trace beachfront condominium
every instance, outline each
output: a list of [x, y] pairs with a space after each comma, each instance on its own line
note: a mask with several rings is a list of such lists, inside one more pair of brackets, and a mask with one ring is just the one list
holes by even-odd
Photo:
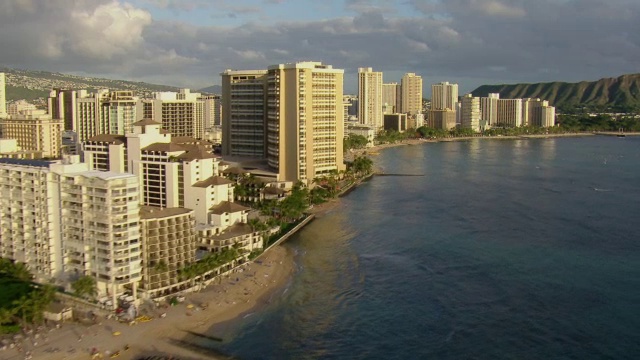
[[6, 99], [6, 78], [5, 73], [0, 73], [0, 119], [1, 119], [7, 116]]
[[23, 150], [41, 152], [43, 157], [50, 158], [59, 158], [61, 155], [61, 140], [63, 123], [61, 119], [52, 119], [50, 115], [46, 114], [44, 110], [34, 110], [30, 111], [24, 111], [20, 114], [3, 119], [0, 119], [0, 132], [5, 139], [16, 139], [19, 147]]
[[343, 113], [343, 78], [344, 70], [317, 62], [300, 62], [296, 63], [273, 65], [268, 68], [267, 109], [267, 161], [270, 169], [278, 173], [280, 180], [293, 181], [300, 181], [308, 185], [317, 177], [345, 169], [343, 161], [343, 140], [344, 136]]
[[456, 105], [458, 101], [458, 84], [451, 84], [448, 82], [443, 82], [436, 84], [432, 84], [431, 110], [443, 110], [447, 109], [452, 110], [456, 110]]
[[186, 136], [200, 139], [204, 139], [205, 109], [205, 101], [201, 100], [201, 93], [191, 93], [189, 89], [182, 89], [178, 92], [158, 92], [154, 93], [154, 99], [143, 100], [142, 105], [143, 111], [142, 118], [149, 119], [154, 119], [162, 124], [163, 129], [176, 136]]
[[481, 115], [481, 123], [487, 128], [495, 126], [497, 122], [498, 106], [498, 101], [500, 97], [499, 93], [489, 93], [487, 97], [480, 97]]
[[373, 71], [372, 67], [366, 68], [358, 68], [358, 115], [360, 124], [366, 125], [376, 129], [381, 129], [383, 126], [383, 92], [382, 88], [383, 82], [383, 73]]
[[522, 99], [499, 99], [498, 102], [497, 111], [496, 126], [515, 127], [522, 126]]
[[535, 98], [526, 98], [522, 100], [522, 124], [526, 126], [547, 127], [551, 127], [555, 126], [555, 107], [549, 105], [548, 101]]
[[78, 156], [72, 156], [60, 161], [0, 159], [0, 251], [2, 257], [25, 263], [38, 282], [48, 282], [53, 279], [58, 284], [66, 284], [84, 275], [95, 278], [99, 296], [110, 294], [114, 299], [128, 289], [135, 291], [137, 282], [141, 279], [141, 248], [139, 226], [139, 187], [137, 178], [131, 174], [94, 171], [90, 171], [86, 163], [80, 163]]
[[228, 70], [222, 73], [223, 133], [223, 155], [249, 156], [266, 159], [268, 168], [277, 174], [277, 178], [282, 181], [301, 181], [310, 186], [315, 177], [344, 169], [343, 158], [344, 114], [343, 99], [343, 70], [317, 62], [299, 62], [269, 66], [267, 70]]
[[383, 83], [382, 88], [382, 103], [392, 107], [388, 110], [388, 113], [396, 113], [400, 112], [401, 94], [401, 88], [399, 84], [395, 82], [390, 83]]
[[481, 131], [481, 124], [480, 120], [481, 116], [480, 103], [480, 97], [475, 97], [470, 93], [463, 96], [461, 100], [461, 116], [460, 116], [462, 128], [471, 129], [476, 132]]
[[237, 156], [261, 158], [266, 158], [266, 116], [265, 112], [266, 102], [267, 70], [227, 70], [221, 74], [222, 80], [222, 106], [223, 110], [222, 119], [222, 154], [228, 156]]
[[402, 106], [399, 112], [406, 113], [412, 115], [414, 115], [422, 112], [422, 77], [413, 73], [407, 73], [402, 77], [401, 84], [401, 102]]
[[163, 208], [147, 206], [142, 206], [140, 213], [140, 228], [143, 240], [142, 247], [144, 266], [142, 272], [141, 290], [147, 299], [176, 292], [184, 285], [192, 280], [180, 277], [180, 272], [196, 261], [197, 244], [196, 240], [194, 210], [184, 208]]
[[456, 127], [456, 110], [448, 109], [442, 109], [438, 110], [432, 109], [428, 112], [427, 126], [432, 128], [446, 130], [450, 130]]

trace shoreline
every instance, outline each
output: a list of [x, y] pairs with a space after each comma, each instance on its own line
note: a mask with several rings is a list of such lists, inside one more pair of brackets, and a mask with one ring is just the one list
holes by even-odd
[[[0, 350], [0, 356], [4, 359], [25, 359], [25, 351], [30, 351], [34, 358], [79, 360], [91, 358], [90, 353], [95, 347], [106, 359], [119, 350], [119, 358], [125, 360], [157, 356], [186, 360], [206, 358], [221, 359], [228, 357], [216, 351], [198, 347], [194, 342], [196, 337], [207, 337], [210, 331], [219, 336], [231, 324], [250, 314], [261, 312], [279, 292], [289, 284], [295, 271], [294, 255], [290, 249], [279, 245], [271, 248], [257, 259], [242, 266], [233, 273], [221, 278], [217, 284], [211, 284], [201, 291], [187, 294], [184, 302], [172, 307], [140, 312], [151, 316], [154, 320], [130, 326], [113, 320], [100, 319], [98, 324], [87, 326], [76, 322], [63, 324], [60, 329], [46, 329], [21, 341], [23, 350], [19, 352], [15, 349]], [[510, 140], [515, 139], [595, 136], [595, 133], [570, 133], [564, 134], [449, 138], [439, 139], [413, 139], [351, 151], [345, 158], [363, 155], [376, 155], [383, 149], [401, 146], [440, 142], [465, 141], [476, 139]], [[310, 208], [307, 212], [320, 218], [338, 209], [342, 202], [339, 197]], [[159, 318], [164, 311], [167, 317]], [[124, 351], [126, 345], [130, 347]]]
[[362, 149], [351, 150], [351, 151], [345, 154], [344, 159], [347, 161], [351, 161], [357, 156], [367, 155], [372, 156], [378, 155], [381, 150], [388, 148], [429, 143], [467, 141], [476, 139], [487, 140], [505, 140], [532, 139], [553, 138], [576, 137], [587, 137], [599, 135], [598, 133], [584, 132], [586, 133], [570, 133], [552, 134], [520, 135], [498, 136], [483, 136], [461, 137], [455, 137], [432, 139], [426, 139], [422, 138], [414, 139], [409, 139], [394, 143], [385, 143]]
[[[118, 359], [127, 360], [139, 359], [151, 356], [162, 356], [185, 360], [203, 359], [203, 350], [206, 358], [227, 358], [223, 354], [198, 348], [193, 342], [194, 333], [206, 336], [209, 329], [260, 309], [269, 303], [273, 295], [288, 284], [295, 269], [292, 250], [282, 246], [275, 246], [257, 260], [239, 268], [237, 272], [222, 278], [218, 284], [212, 284], [203, 290], [185, 295], [185, 301], [177, 305], [149, 310], [149, 306], [144, 305], [140, 307], [142, 313], [150, 316], [152, 320], [130, 326], [112, 319], [100, 318], [94, 325], [84, 325], [78, 322], [64, 323], [58, 328], [41, 329], [27, 338], [14, 341], [21, 344], [22, 351], [18, 352], [17, 348], [9, 348], [0, 351], [0, 357], [9, 360], [23, 360], [28, 350], [34, 359], [69, 360], [81, 360], [91, 359], [91, 354], [95, 349], [106, 359], [110, 358], [115, 352], [119, 352]], [[159, 316], [163, 313], [167, 314], [163, 317]]]

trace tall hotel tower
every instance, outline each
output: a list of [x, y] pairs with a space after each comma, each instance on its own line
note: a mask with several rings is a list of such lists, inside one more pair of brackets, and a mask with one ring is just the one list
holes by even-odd
[[402, 104], [400, 112], [414, 115], [422, 112], [422, 78], [414, 73], [407, 73], [402, 78], [401, 82]]
[[383, 72], [375, 72], [370, 68], [358, 68], [358, 114], [360, 123], [372, 127], [377, 130], [383, 127]]
[[344, 133], [342, 100], [343, 96], [343, 81], [344, 69], [333, 69], [331, 65], [324, 65], [319, 62], [299, 62], [297, 63], [273, 65], [268, 68], [267, 109], [267, 159], [269, 167], [279, 174], [280, 179], [303, 182], [310, 185], [314, 178], [335, 171], [344, 170], [343, 155], [343, 141]]
[[226, 70], [222, 75], [222, 154], [229, 156], [241, 156], [266, 158], [266, 120], [265, 116], [267, 76], [267, 70]]
[[344, 170], [343, 157], [344, 118], [343, 111], [343, 70], [317, 62], [299, 62], [271, 66], [266, 70], [228, 70], [222, 73], [223, 133], [223, 154], [266, 158], [269, 168], [278, 174], [280, 180], [305, 182], [310, 185], [314, 178], [335, 170]]
[[432, 85], [432, 91], [431, 108], [434, 110], [443, 110], [445, 109], [456, 110], [456, 104], [458, 101], [458, 84], [451, 84], [447, 82], [443, 82]]
[[4, 118], [7, 116], [6, 101], [6, 93], [5, 95], [6, 90], [5, 75], [4, 73], [0, 73], [0, 118]]

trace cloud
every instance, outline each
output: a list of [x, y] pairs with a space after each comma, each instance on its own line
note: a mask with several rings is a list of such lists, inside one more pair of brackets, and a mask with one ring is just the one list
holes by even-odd
[[[423, 76], [426, 89], [432, 81], [461, 81], [461, 93], [485, 82], [507, 82], [594, 79], [639, 71], [640, 39], [640, 2], [631, 0], [417, 0], [346, 1], [348, 12], [334, 16], [318, 16], [316, 20], [302, 20], [292, 15], [278, 22], [248, 21], [238, 26], [217, 26], [215, 21], [207, 25], [197, 25], [154, 17], [153, 7], [188, 10], [190, 6], [217, 6], [226, 15], [233, 8], [254, 14], [266, 0], [206, 1], [140, 0], [136, 2], [89, 0], [2, 0], [0, 7], [0, 65], [56, 71], [95, 74], [197, 88], [220, 82], [219, 73], [227, 68], [258, 69], [277, 63], [305, 60], [318, 60], [346, 70], [346, 89], [353, 92], [357, 67], [370, 67], [385, 72], [385, 81], [398, 81], [403, 72], [415, 72]], [[282, 17], [286, 17], [289, 2], [276, 7]]]

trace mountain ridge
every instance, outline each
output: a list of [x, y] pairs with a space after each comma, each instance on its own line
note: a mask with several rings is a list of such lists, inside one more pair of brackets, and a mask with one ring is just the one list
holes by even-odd
[[640, 73], [627, 74], [611, 78], [604, 78], [594, 81], [584, 81], [573, 83], [563, 82], [526, 83], [489, 85], [482, 85], [471, 92], [474, 96], [485, 97], [490, 93], [499, 93], [501, 98], [537, 98], [548, 100], [550, 104], [562, 111], [566, 111], [578, 108], [589, 108], [598, 109], [609, 108], [624, 111], [631, 111], [640, 109]]

